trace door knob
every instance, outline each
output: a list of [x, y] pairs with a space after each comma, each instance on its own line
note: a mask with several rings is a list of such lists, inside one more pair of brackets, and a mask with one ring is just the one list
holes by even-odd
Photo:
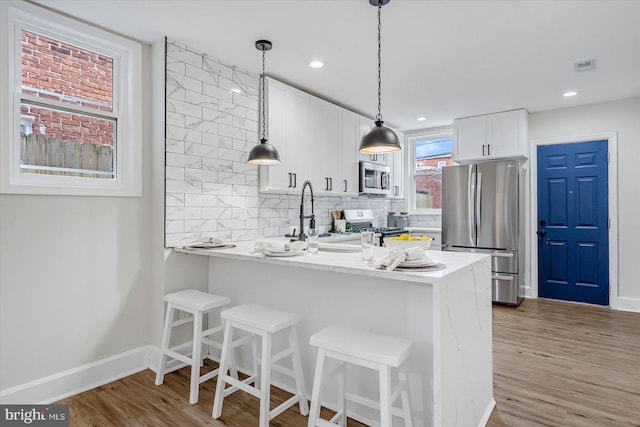
[[540, 226], [544, 226], [546, 225], [546, 221], [545, 220], [541, 220], [540, 222]]
[[544, 236], [547, 234], [545, 230], [541, 230], [537, 233], [539, 234], [537, 235]]

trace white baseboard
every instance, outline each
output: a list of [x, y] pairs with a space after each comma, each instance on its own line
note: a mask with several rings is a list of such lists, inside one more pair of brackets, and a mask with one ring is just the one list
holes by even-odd
[[147, 345], [81, 366], [0, 391], [0, 404], [49, 404], [136, 373], [148, 368], [153, 346]]
[[526, 298], [536, 298], [536, 297], [531, 286], [524, 286], [523, 288], [522, 286], [522, 291], [521, 296], [525, 297]]
[[617, 297], [617, 305], [616, 310], [626, 311], [640, 313], [640, 298], [622, 297]]
[[496, 406], [496, 402], [494, 398], [492, 397], [486, 410], [478, 426], [481, 427], [485, 427], [488, 422], [493, 410]]

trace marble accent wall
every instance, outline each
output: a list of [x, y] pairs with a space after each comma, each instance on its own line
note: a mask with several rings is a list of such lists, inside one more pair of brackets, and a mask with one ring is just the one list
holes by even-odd
[[[292, 195], [258, 194], [258, 167], [245, 163], [248, 153], [258, 139], [259, 75], [230, 65], [175, 40], [168, 40], [166, 55], [166, 85], [165, 246], [172, 247], [195, 241], [207, 236], [214, 236], [233, 241], [252, 240], [259, 237], [281, 236], [289, 231], [290, 226], [298, 228], [300, 197]], [[316, 197], [315, 210], [318, 225], [329, 227], [331, 223], [330, 210], [363, 208], [372, 209], [376, 218], [375, 225], [385, 226], [387, 211], [399, 211], [404, 208], [404, 200], [328, 197]]]
[[409, 214], [409, 226], [414, 227], [439, 228], [441, 228], [441, 214]]

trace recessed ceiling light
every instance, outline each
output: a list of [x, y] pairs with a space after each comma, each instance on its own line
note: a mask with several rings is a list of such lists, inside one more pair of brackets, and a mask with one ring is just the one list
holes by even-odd
[[322, 68], [324, 65], [324, 63], [320, 61], [314, 60], [309, 63], [309, 66], [312, 68]]
[[568, 91], [563, 94], [564, 97], [571, 97], [577, 95], [577, 92], [575, 91]]
[[427, 119], [427, 117], [419, 117], [415, 120], [420, 121], [426, 121]]

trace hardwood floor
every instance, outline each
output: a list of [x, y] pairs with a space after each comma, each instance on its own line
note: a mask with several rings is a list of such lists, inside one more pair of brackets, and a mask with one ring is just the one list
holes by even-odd
[[540, 299], [524, 301], [517, 309], [493, 306], [494, 382], [494, 395], [497, 405], [488, 423], [489, 427], [524, 426], [566, 426], [587, 427], [640, 426], [640, 314], [615, 311], [605, 308]]
[[[640, 314], [619, 312], [603, 308], [545, 300], [526, 300], [517, 309], [493, 306], [494, 394], [497, 405], [488, 423], [490, 427], [550, 426], [559, 427], [589, 427], [640, 426]], [[58, 402], [70, 405], [71, 426], [198, 426], [202, 425], [249, 427], [258, 426], [258, 399], [239, 391], [226, 399], [221, 420], [212, 420], [211, 413], [216, 380], [201, 384], [199, 404], [188, 404], [189, 368], [166, 375], [164, 386], [154, 386], [155, 373], [148, 370]], [[307, 418], [301, 416], [296, 406], [273, 420], [271, 426], [306, 426]], [[272, 388], [272, 407], [286, 400], [291, 395], [280, 390]], [[349, 427], [363, 426], [350, 420]], [[213, 363], [207, 361], [207, 368], [212, 369]]]

